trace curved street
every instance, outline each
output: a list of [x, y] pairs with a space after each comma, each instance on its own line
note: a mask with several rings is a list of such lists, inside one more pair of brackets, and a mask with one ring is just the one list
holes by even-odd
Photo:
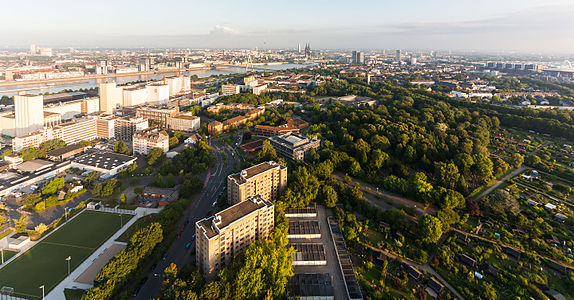
[[158, 262], [156, 268], [152, 269], [145, 282], [141, 287], [135, 299], [147, 300], [152, 298], [159, 294], [161, 290], [161, 275], [167, 266], [174, 262], [180, 270], [189, 260], [191, 251], [196, 243], [192, 243], [193, 246], [186, 249], [185, 245], [192, 241], [192, 237], [195, 233], [195, 227], [194, 225], [196, 221], [212, 214], [212, 211], [220, 193], [224, 191], [227, 175], [240, 165], [236, 154], [232, 154], [233, 149], [214, 140], [213, 139], [210, 143], [214, 151], [215, 160], [215, 166], [206, 175], [201, 178], [204, 180], [204, 186], [201, 192], [192, 202], [180, 222], [179, 226], [185, 226], [184, 230], [181, 234], [180, 238], [174, 240], [166, 254], [165, 259]]

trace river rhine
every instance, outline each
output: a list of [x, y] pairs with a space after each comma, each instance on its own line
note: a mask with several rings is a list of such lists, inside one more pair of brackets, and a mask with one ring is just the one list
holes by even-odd
[[[12, 96], [16, 95], [18, 91], [26, 91], [32, 93], [57, 93], [63, 90], [69, 89], [72, 90], [87, 89], [97, 87], [99, 83], [105, 80], [114, 80], [118, 84], [140, 81], [159, 80], [163, 78], [163, 76], [170, 75], [168, 72], [164, 74], [136, 75], [132, 76], [110, 77], [103, 79], [81, 79], [72, 81], [51, 83], [47, 84], [27, 85], [20, 85], [16, 84], [9, 86], [0, 87], [0, 96]], [[188, 71], [183, 74], [189, 75], [196, 75], [200, 78], [206, 78], [215, 75], [225, 75], [245, 72], [245, 68], [235, 67], [231, 67], [229, 68], [208, 70]], [[309, 65], [299, 64], [293, 64], [289, 63], [288, 64], [261, 66], [257, 66], [270, 71], [304, 67]], [[255, 69], [255, 71], [264, 71]]]

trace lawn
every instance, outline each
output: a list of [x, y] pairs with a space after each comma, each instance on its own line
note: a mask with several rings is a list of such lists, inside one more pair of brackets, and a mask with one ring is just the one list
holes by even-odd
[[[66, 258], [71, 255], [71, 262], [70, 266], [72, 271], [79, 265], [113, 234], [120, 228], [120, 216], [116, 214], [90, 211], [86, 211], [73, 219], [36, 245], [0, 270], [0, 285], [14, 288], [15, 295], [30, 298], [41, 298], [42, 292], [39, 287], [44, 285], [46, 294], [67, 276], [67, 267]], [[129, 221], [132, 215], [123, 215], [124, 224]]]

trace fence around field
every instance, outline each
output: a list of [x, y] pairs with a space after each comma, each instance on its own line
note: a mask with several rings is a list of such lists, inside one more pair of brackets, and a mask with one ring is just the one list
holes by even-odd
[[136, 213], [134, 210], [115, 208], [111, 208], [101, 207], [98, 209], [86, 208], [87, 210], [104, 212], [108, 213], [127, 214], [132, 215], [136, 215]]

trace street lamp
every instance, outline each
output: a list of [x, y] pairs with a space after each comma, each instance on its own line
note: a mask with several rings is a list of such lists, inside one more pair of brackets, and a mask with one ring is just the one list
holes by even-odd
[[1, 253], [1, 263], [4, 264], [4, 256], [3, 249], [4, 248], [0, 249]]
[[123, 215], [121, 214], [119, 214], [120, 218], [120, 222], [121, 224], [120, 228], [124, 227], [123, 226]]
[[68, 221], [68, 216], [69, 208], [67, 207], [65, 208], [65, 212], [66, 224]]
[[45, 296], [45, 286], [43, 285], [38, 288], [42, 289], [42, 299], [44, 300]]
[[70, 274], [70, 266], [71, 256], [68, 256], [66, 259], [66, 260], [68, 264], [68, 277]]

